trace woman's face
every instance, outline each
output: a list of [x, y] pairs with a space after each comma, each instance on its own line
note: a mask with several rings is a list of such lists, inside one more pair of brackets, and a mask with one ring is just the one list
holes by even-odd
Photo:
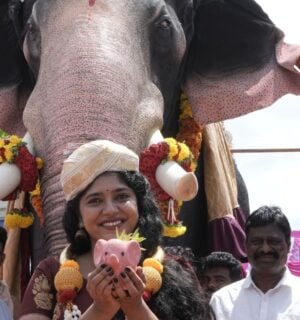
[[79, 205], [82, 221], [86, 230], [90, 236], [93, 243], [99, 239], [108, 240], [112, 238], [116, 238], [116, 228], [120, 234], [123, 230], [127, 233], [133, 232], [137, 224], [139, 215], [138, 212], [137, 199], [134, 191], [123, 182], [122, 183], [116, 173], [105, 173], [96, 179], [80, 199]]

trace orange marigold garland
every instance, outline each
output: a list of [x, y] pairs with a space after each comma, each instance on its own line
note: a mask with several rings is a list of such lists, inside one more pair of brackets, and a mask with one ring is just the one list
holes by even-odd
[[4, 223], [6, 227], [10, 229], [15, 228], [23, 228], [21, 229], [27, 228], [33, 224], [34, 218], [33, 213], [29, 211], [25, 208], [21, 209], [18, 209], [14, 208], [6, 213]]
[[79, 269], [79, 264], [74, 260], [67, 260], [62, 262], [59, 270], [55, 276], [54, 280], [54, 284], [57, 291], [57, 298], [58, 302], [64, 306], [64, 320], [80, 319], [81, 312], [78, 308], [74, 303], [74, 300], [82, 287], [83, 283], [83, 278], [81, 273]]
[[179, 131], [177, 135], [177, 140], [183, 142], [188, 145], [193, 155], [196, 163], [199, 158], [202, 140], [202, 135], [203, 127], [201, 126], [194, 120], [191, 106], [189, 102], [186, 94], [182, 91], [180, 101], [181, 101], [180, 106], [180, 110], [181, 112], [179, 118]]
[[155, 175], [156, 170], [159, 165], [169, 160], [177, 161], [187, 172], [195, 171], [202, 141], [202, 127], [197, 124], [193, 118], [192, 109], [185, 93], [182, 93], [180, 99], [180, 107], [181, 113], [179, 119], [179, 131], [177, 137], [177, 141], [172, 138], [167, 138], [162, 142], [151, 145], [142, 152], [140, 158], [140, 170], [148, 179], [155, 196], [159, 203], [164, 224], [164, 228], [163, 235], [170, 237], [176, 237], [186, 233], [186, 228], [177, 218], [183, 202], [171, 198], [159, 185], [156, 180]]
[[149, 302], [153, 294], [157, 293], [160, 289], [162, 285], [162, 279], [161, 274], [163, 273], [163, 269], [164, 269], [162, 264], [158, 259], [152, 258], [148, 258], [143, 261], [143, 273], [146, 279], [145, 289], [143, 295], [144, 300]]
[[38, 179], [35, 190], [34, 189], [31, 193], [30, 191], [30, 200], [32, 207], [33, 207], [38, 218], [41, 226], [43, 226], [44, 222], [44, 218], [42, 208], [42, 201], [40, 191], [40, 183]]

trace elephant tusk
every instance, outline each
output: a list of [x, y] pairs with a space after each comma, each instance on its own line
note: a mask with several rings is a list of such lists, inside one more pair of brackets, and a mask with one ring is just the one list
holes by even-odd
[[[168, 194], [175, 199], [181, 201], [188, 201], [193, 199], [197, 195], [198, 189], [198, 182], [196, 177], [194, 173], [190, 172], [186, 172], [179, 164], [174, 161], [168, 161], [158, 166], [155, 174], [156, 180], [162, 189]], [[160, 142], [164, 140], [164, 138], [159, 129], [155, 129], [152, 133], [149, 140], [149, 145]]]
[[198, 184], [197, 179], [194, 173], [190, 172], [186, 172], [183, 168], [174, 161], [168, 161], [158, 166], [155, 174], [156, 180], [162, 189], [166, 192], [173, 198], [182, 201], [188, 201], [193, 199], [197, 195], [198, 189]]
[[[19, 168], [14, 164], [5, 162], [0, 165], [0, 182], [1, 180], [0, 189], [0, 200], [4, 199], [6, 197], [16, 189], [19, 185], [21, 181], [21, 172]], [[32, 139], [28, 132], [27, 132], [23, 138], [22, 141], [27, 142], [26, 146], [28, 149], [30, 153], [34, 154], [33, 140]]]
[[148, 142], [148, 146], [152, 144], [155, 144], [163, 141], [164, 139], [164, 138], [160, 130], [159, 129], [155, 129], [155, 131], [154, 129], [150, 135], [149, 141]]
[[26, 146], [29, 151], [32, 155], [35, 155], [34, 146], [32, 138], [29, 133], [30, 132], [26, 132], [26, 133], [21, 141], [26, 142]]

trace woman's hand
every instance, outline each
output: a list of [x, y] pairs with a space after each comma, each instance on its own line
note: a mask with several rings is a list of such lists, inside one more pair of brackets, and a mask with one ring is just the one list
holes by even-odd
[[120, 303], [122, 310], [124, 305], [128, 304], [132, 307], [133, 303], [140, 303], [145, 287], [145, 282], [146, 280], [141, 267], [137, 267], [136, 271], [130, 267], [126, 267], [123, 272], [121, 272], [120, 276], [114, 278], [114, 286], [112, 294]]
[[120, 304], [122, 311], [126, 314], [126, 319], [130, 320], [141, 319], [147, 320], [158, 319], [152, 312], [144, 301], [142, 297], [145, 287], [146, 279], [142, 271], [142, 267], [137, 267], [136, 271], [132, 267], [126, 267], [124, 271], [120, 275], [118, 278], [114, 278], [114, 287], [111, 293]]
[[87, 290], [94, 301], [94, 308], [102, 312], [100, 313], [106, 313], [114, 315], [118, 311], [120, 307], [119, 303], [112, 295], [114, 273], [112, 268], [104, 264], [103, 265], [96, 267], [96, 269], [89, 274], [87, 280]]

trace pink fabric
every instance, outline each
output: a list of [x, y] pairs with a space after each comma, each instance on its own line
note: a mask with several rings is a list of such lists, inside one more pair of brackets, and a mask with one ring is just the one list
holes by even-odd
[[298, 231], [292, 231], [291, 235], [292, 233], [292, 237], [300, 238], [300, 230]]
[[292, 238], [290, 253], [289, 255], [287, 264], [292, 274], [293, 273], [295, 275], [300, 277], [300, 234], [298, 235], [293, 235]]
[[231, 76], [215, 77], [204, 77], [194, 73], [187, 81], [184, 88], [192, 105], [195, 118], [201, 125], [231, 119], [271, 105], [278, 99], [287, 93], [291, 93], [296, 95], [300, 95], [300, 72], [295, 66], [300, 58], [300, 46], [287, 44], [280, 40], [276, 47], [276, 57], [272, 58], [270, 62], [261, 69], [253, 72], [243, 72]]

